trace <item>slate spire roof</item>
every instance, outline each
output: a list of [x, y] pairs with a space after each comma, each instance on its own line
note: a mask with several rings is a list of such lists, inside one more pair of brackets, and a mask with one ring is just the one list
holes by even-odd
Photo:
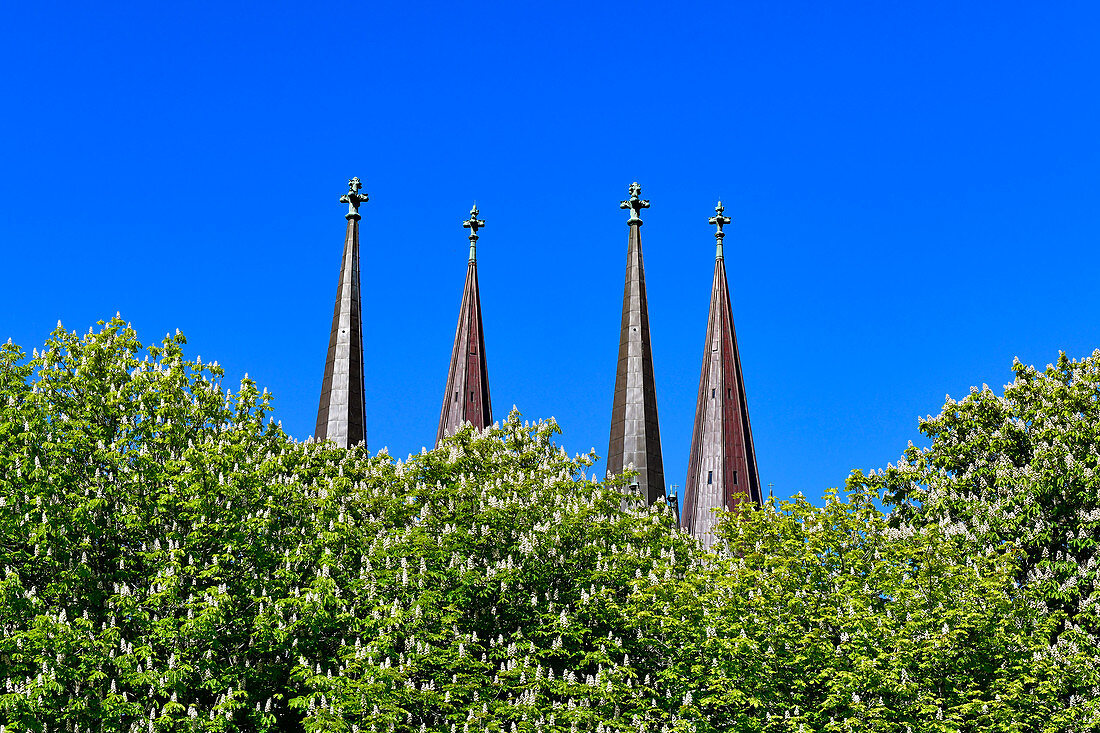
[[743, 378], [724, 263], [722, 226], [732, 221], [723, 215], [724, 209], [720, 201], [708, 223], [716, 226], [716, 256], [710, 308], [697, 403], [682, 518], [683, 526], [708, 547], [713, 543], [714, 508], [734, 508], [743, 501], [761, 503], [762, 499]]
[[360, 276], [359, 205], [368, 200], [368, 195], [359, 193], [362, 187], [361, 180], [357, 177], [349, 180], [349, 191], [340, 198], [340, 203], [348, 203], [347, 225], [340, 273], [314, 437], [321, 440], [329, 440], [344, 448], [366, 442]]
[[632, 464], [637, 472], [637, 491], [651, 504], [665, 498], [665, 486], [658, 420], [647, 302], [640, 233], [641, 222], [640, 211], [650, 206], [649, 201], [640, 199], [641, 186], [636, 182], [629, 187], [630, 199], [621, 202], [620, 208], [631, 211], [627, 223], [629, 227], [628, 251], [616, 379], [607, 463], [608, 475], [616, 475]]
[[478, 229], [485, 226], [485, 221], [478, 219], [479, 212], [475, 204], [463, 226], [471, 230], [469, 235], [470, 249], [466, 278], [448, 376], [444, 393], [436, 444], [446, 435], [452, 434], [468, 422], [480, 431], [492, 423], [491, 403], [488, 382], [476, 261], [476, 246]]

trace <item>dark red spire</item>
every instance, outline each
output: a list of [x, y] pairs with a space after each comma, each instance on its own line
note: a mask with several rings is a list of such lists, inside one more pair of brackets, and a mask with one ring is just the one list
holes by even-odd
[[761, 504], [762, 498], [727, 280], [722, 245], [722, 225], [730, 222], [720, 201], [716, 209], [717, 215], [708, 221], [717, 226], [716, 258], [706, 339], [705, 343], [682, 518], [683, 526], [708, 546], [713, 542], [714, 508], [732, 509], [745, 500]]
[[447, 435], [452, 434], [468, 422], [480, 431], [492, 423], [491, 405], [487, 373], [476, 262], [477, 229], [485, 226], [485, 222], [478, 219], [478, 210], [475, 204], [463, 226], [470, 229], [470, 251], [465, 285], [442, 407], [436, 445]]
[[649, 201], [640, 199], [640, 186], [635, 182], [629, 187], [631, 199], [621, 202], [621, 208], [630, 209], [628, 251], [616, 379], [607, 463], [608, 475], [617, 475], [632, 464], [636, 468], [638, 493], [651, 504], [666, 497], [655, 389], [654, 374], [640, 233], [640, 211], [649, 207]]
[[342, 262], [315, 431], [315, 438], [332, 441], [343, 448], [366, 442], [359, 252], [359, 205], [368, 200], [368, 195], [358, 193], [362, 186], [358, 177], [349, 180], [349, 192], [340, 198], [341, 203], [347, 203], [349, 207]]

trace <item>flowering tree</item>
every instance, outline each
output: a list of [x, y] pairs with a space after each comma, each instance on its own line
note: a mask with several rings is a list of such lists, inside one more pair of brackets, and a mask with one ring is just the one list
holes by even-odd
[[893, 528], [876, 505], [879, 495], [857, 484], [844, 497], [830, 492], [821, 508], [801, 498], [727, 520], [721, 525], [726, 550], [711, 571], [711, 585], [695, 589], [702, 600], [697, 628], [705, 629], [705, 637], [696, 641], [696, 666], [683, 672], [698, 678], [693, 704], [698, 715], [718, 730], [811, 731], [1050, 731], [1078, 728], [1080, 717], [1059, 700], [1065, 689], [1055, 663], [1036, 654], [1045, 647], [1046, 621], [1022, 600], [1013, 579], [1016, 557], [1010, 553], [978, 553], [937, 526]]
[[285, 693], [288, 652], [262, 625], [278, 600], [300, 585], [302, 568], [315, 565], [308, 552], [316, 540], [309, 523], [300, 520], [310, 512], [309, 499], [284, 479], [291, 471], [313, 472], [333, 459], [317, 447], [294, 449], [278, 427], [264, 422], [268, 401], [246, 378], [236, 396], [219, 388], [220, 367], [184, 360], [182, 335], [170, 337], [142, 357], [134, 332], [118, 319], [83, 338], [59, 328], [42, 351], [24, 363], [20, 350], [8, 344], [0, 355], [0, 531], [4, 550], [0, 602], [4, 631], [0, 644], [0, 712], [10, 730], [41, 729], [63, 722], [78, 730], [163, 728], [166, 721], [194, 721], [195, 726], [215, 729], [235, 719], [260, 722]]
[[939, 524], [891, 529], [864, 490], [816, 509], [804, 501], [724, 517], [720, 552], [711, 554], [673, 525], [669, 508], [626, 503], [621, 482], [596, 482], [585, 475], [591, 456], [569, 456], [556, 443], [554, 422], [524, 423], [517, 414], [481, 433], [464, 428], [438, 448], [403, 461], [324, 443], [295, 441], [269, 420], [270, 399], [245, 377], [235, 393], [220, 386], [221, 368], [186, 358], [179, 333], [144, 351], [132, 329], [118, 318], [83, 336], [60, 329], [30, 359], [9, 343], [0, 354], [0, 733], [32, 731], [506, 731], [885, 730], [899, 728], [1042, 730], [1064, 694], [1048, 671], [1056, 661], [1034, 652], [1049, 630], [1016, 592], [1014, 554], [973, 552]]
[[1100, 681], [1095, 661], [1100, 645], [1100, 580], [1097, 551], [1100, 534], [1100, 477], [1096, 473], [1100, 455], [1100, 350], [1077, 362], [1060, 353], [1058, 362], [1041, 371], [1016, 361], [1013, 366], [1015, 377], [1000, 396], [984, 385], [958, 401], [948, 398], [940, 414], [920, 421], [920, 431], [932, 440], [926, 449], [910, 445], [896, 466], [890, 466], [880, 476], [853, 475], [852, 482], [884, 489], [886, 500], [894, 505], [893, 522], [898, 527], [925, 527], [936, 524], [983, 553], [995, 548], [1019, 550], [1017, 581], [1053, 622], [1047, 655], [1063, 664], [1062, 674], [1074, 682], [1075, 691], [1066, 695], [1064, 705], [1078, 707], [1097, 698]]
[[60, 328], [30, 361], [10, 343], [0, 353], [0, 533], [3, 569], [0, 579], [0, 722], [10, 731], [65, 727], [75, 730], [354, 730], [490, 728], [522, 723], [532, 729], [595, 728], [603, 719], [667, 721], [674, 715], [660, 672], [676, 649], [661, 645], [661, 625], [648, 607], [653, 587], [682, 577], [697, 563], [694, 542], [674, 529], [667, 507], [623, 509], [618, 486], [585, 479], [588, 457], [569, 457], [552, 442], [554, 423], [523, 424], [517, 415], [483, 434], [463, 430], [441, 449], [400, 461], [321, 443], [296, 443], [268, 420], [269, 399], [246, 378], [235, 395], [219, 387], [220, 367], [185, 360], [180, 334], [144, 353], [130, 327], [117, 318], [84, 338]]

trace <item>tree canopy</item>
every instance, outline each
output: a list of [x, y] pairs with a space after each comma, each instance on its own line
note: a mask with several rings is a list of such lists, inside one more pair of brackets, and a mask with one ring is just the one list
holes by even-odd
[[188, 359], [180, 333], [145, 349], [130, 326], [118, 318], [83, 336], [60, 328], [30, 357], [10, 343], [0, 354], [0, 733], [23, 731], [552, 731], [1069, 730], [1085, 719], [1066, 709], [1065, 670], [1083, 668], [1082, 652], [1045, 653], [1060, 620], [1029, 601], [1016, 579], [1033, 571], [1026, 552], [999, 545], [975, 549], [968, 535], [942, 522], [902, 522], [878, 509], [879, 491], [859, 477], [819, 508], [802, 499], [724, 516], [713, 554], [675, 526], [669, 507], [629, 501], [628, 478], [601, 482], [585, 474], [594, 457], [566, 454], [553, 421], [525, 423], [517, 412], [482, 433], [469, 428], [407, 460], [291, 438], [272, 420], [270, 397], [246, 377], [234, 392], [223, 388], [221, 367]]
[[911, 444], [897, 464], [876, 476], [853, 475], [852, 481], [880, 492], [894, 506], [892, 523], [912, 531], [938, 524], [976, 552], [1017, 551], [1016, 582], [1050, 622], [1048, 646], [1041, 655], [1057, 660], [1072, 686], [1062, 701], [1068, 707], [1089, 707], [1094, 725], [1100, 714], [1095, 703], [1100, 694], [1100, 571], [1097, 554], [1100, 519], [1100, 350], [1089, 357], [1076, 361], [1063, 354], [1043, 371], [1016, 361], [1012, 368], [1015, 378], [1000, 396], [984, 384], [957, 401], [948, 397], [940, 414], [920, 420], [920, 431], [932, 442], [924, 449]]

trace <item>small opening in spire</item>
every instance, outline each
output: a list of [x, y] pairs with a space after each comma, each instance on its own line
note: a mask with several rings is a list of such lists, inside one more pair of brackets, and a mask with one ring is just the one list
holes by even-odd
[[713, 484], [713, 471], [708, 471], [708, 475], [707, 484], [709, 485]]
[[454, 401], [456, 401], [457, 403], [458, 397], [458, 391], [455, 391], [454, 396]]
[[732, 399], [732, 390], [731, 388], [727, 388], [727, 399]]
[[715, 398], [716, 392], [716, 388], [712, 388], [712, 399]]
[[732, 481], [733, 485], [737, 485], [738, 481], [737, 480], [737, 471], [733, 471], [732, 474]]

